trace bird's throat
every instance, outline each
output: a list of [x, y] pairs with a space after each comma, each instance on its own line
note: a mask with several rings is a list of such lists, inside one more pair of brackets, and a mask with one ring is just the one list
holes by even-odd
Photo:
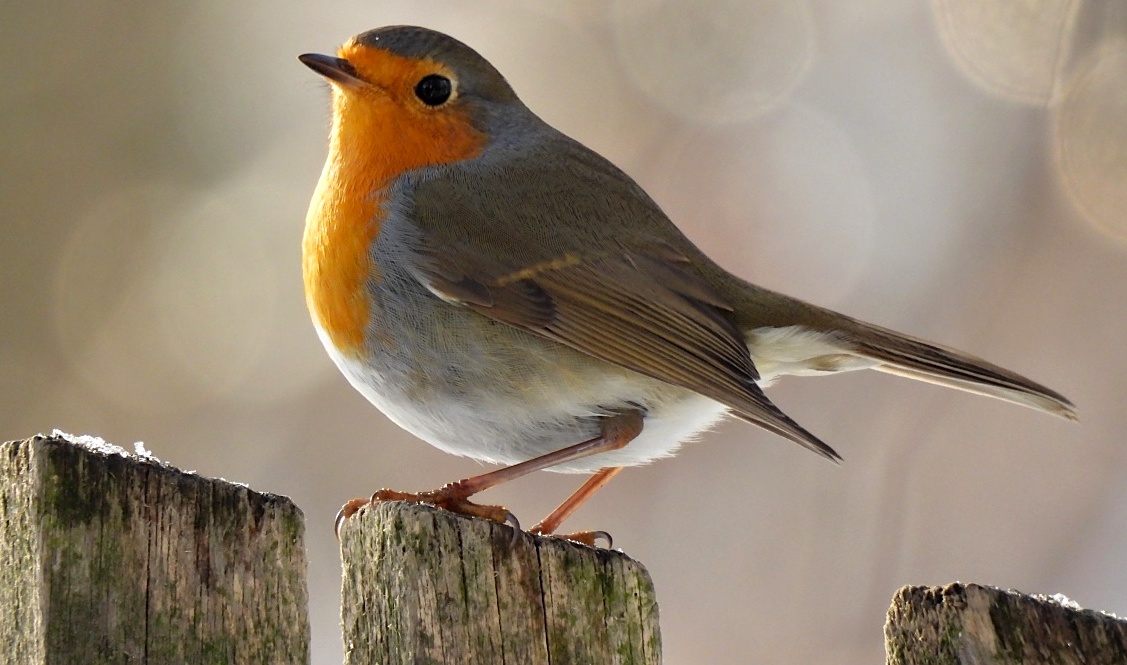
[[425, 167], [448, 164], [478, 156], [486, 138], [473, 127], [465, 111], [454, 110], [443, 114], [417, 112], [390, 95], [373, 90], [351, 91], [335, 89], [332, 127], [328, 157], [308, 212], [303, 243], [303, 272], [307, 304], [314, 319], [338, 350], [347, 356], [362, 353], [371, 312], [367, 281], [379, 279], [378, 267], [372, 264], [371, 249], [384, 219], [383, 204], [388, 187], [403, 174]]

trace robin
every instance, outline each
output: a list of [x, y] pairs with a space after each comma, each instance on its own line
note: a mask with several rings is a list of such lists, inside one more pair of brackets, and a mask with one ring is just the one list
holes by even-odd
[[[839, 454], [782, 412], [762, 391], [776, 378], [872, 369], [990, 396], [1075, 420], [1074, 405], [1060, 394], [1013, 372], [961, 352], [892, 331], [750, 284], [719, 267], [687, 239], [635, 181], [598, 154], [546, 124], [522, 103], [504, 77], [476, 51], [447, 35], [419, 27], [393, 26], [364, 32], [346, 41], [335, 56], [305, 54], [298, 59], [332, 84], [332, 119], [327, 160], [309, 207], [303, 241], [304, 287], [314, 325], [330, 356], [354, 387], [399, 426], [446, 452], [504, 467], [427, 492], [378, 491], [370, 501], [408, 499], [502, 522], [516, 520], [503, 508], [468, 501], [480, 491], [538, 470], [592, 474], [583, 486], [530, 531], [547, 535], [622, 468], [669, 456], [684, 442], [730, 413], [834, 461]], [[336, 524], [369, 502], [357, 498], [344, 506]], [[573, 535], [589, 543], [601, 532]]]

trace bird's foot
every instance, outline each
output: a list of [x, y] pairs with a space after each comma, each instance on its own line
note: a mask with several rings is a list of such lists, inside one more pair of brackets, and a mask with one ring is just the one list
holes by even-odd
[[334, 530], [339, 541], [339, 533], [342, 522], [356, 514], [361, 508], [383, 501], [402, 501], [427, 504], [452, 512], [472, 517], [476, 517], [511, 526], [519, 533], [520, 529], [519, 520], [503, 506], [475, 504], [467, 499], [475, 492], [467, 490], [461, 481], [448, 484], [439, 489], [415, 493], [386, 489], [377, 490], [369, 499], [355, 498], [345, 503], [337, 514], [334, 524]]

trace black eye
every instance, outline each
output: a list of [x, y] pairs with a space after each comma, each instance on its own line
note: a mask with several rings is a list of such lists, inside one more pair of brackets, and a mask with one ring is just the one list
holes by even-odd
[[415, 87], [415, 94], [423, 103], [432, 106], [438, 106], [444, 103], [450, 98], [452, 91], [452, 85], [450, 80], [443, 76], [436, 74], [430, 74], [421, 79]]

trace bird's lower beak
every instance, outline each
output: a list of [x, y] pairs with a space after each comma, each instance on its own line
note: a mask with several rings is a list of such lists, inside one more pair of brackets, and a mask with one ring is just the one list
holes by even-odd
[[304, 54], [299, 56], [298, 60], [317, 73], [334, 83], [349, 87], [355, 87], [364, 85], [364, 81], [358, 77], [356, 72], [352, 65], [345, 59], [319, 54]]

